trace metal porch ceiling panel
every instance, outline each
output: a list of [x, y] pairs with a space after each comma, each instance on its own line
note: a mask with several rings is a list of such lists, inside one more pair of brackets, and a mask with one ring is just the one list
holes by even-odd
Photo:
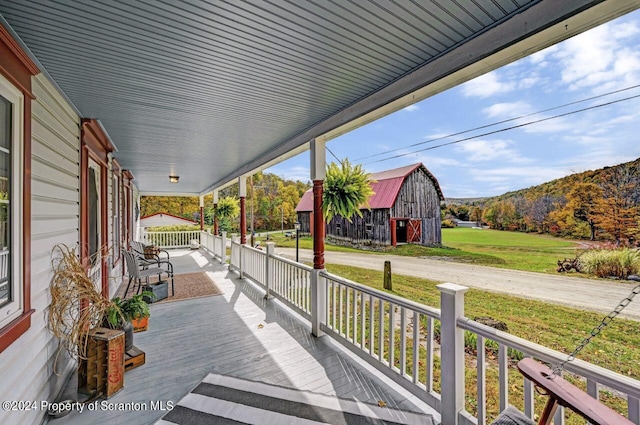
[[[132, 171], [142, 193], [171, 192], [198, 193], [250, 163], [259, 163], [264, 155], [306, 129], [381, 88], [524, 9], [538, 0], [448, 0], [426, 1], [410, 0], [296, 1], [268, 0], [224, 1], [108, 0], [50, 1], [0, 0], [0, 11], [84, 117], [100, 119], [119, 150], [115, 155], [123, 167]], [[167, 182], [170, 172], [181, 176], [178, 186]]]

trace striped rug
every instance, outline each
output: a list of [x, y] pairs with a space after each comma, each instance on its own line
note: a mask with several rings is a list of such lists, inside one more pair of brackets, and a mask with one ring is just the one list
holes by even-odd
[[344, 425], [385, 424], [410, 424], [433, 425], [432, 416], [401, 411], [334, 397], [220, 375], [210, 374], [190, 393], [185, 396], [174, 408], [156, 423], [160, 425], [183, 424], [181, 425], [231, 424], [281, 425], [300, 424], [308, 425], [319, 424]]

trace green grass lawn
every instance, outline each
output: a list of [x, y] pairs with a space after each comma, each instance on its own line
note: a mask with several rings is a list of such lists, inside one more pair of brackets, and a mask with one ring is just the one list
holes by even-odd
[[443, 245], [479, 255], [488, 255], [502, 260], [492, 265], [499, 267], [520, 270], [550, 273], [556, 273], [557, 259], [574, 257], [577, 253], [577, 246], [575, 242], [543, 235], [493, 230], [489, 229], [454, 228], [452, 229], [442, 229], [442, 235]]
[[[549, 273], [556, 273], [557, 259], [574, 257], [578, 248], [574, 242], [542, 235], [484, 229], [454, 228], [452, 229], [442, 229], [443, 248], [433, 248], [410, 244], [401, 245], [395, 248], [391, 248], [383, 253], [415, 257], [429, 257], [451, 261], [484, 265], [519, 270]], [[295, 239], [287, 238], [280, 234], [275, 234], [270, 236], [278, 247], [295, 247]], [[353, 248], [324, 244], [327, 251], [381, 253], [370, 251], [364, 251]], [[301, 249], [312, 249], [312, 238], [306, 236], [299, 239], [299, 245]], [[264, 244], [266, 237], [257, 238]]]

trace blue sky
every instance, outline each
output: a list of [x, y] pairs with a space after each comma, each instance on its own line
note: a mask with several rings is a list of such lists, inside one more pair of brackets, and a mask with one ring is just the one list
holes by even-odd
[[[496, 126], [412, 147], [407, 146], [494, 123], [634, 86], [640, 84], [640, 11], [632, 13], [411, 106], [333, 140], [326, 146], [341, 159], [348, 157], [352, 163], [361, 163], [368, 172], [375, 172], [421, 162], [437, 177], [446, 197], [469, 197], [490, 196], [535, 185], [571, 174], [633, 160], [640, 157], [640, 97], [551, 120], [420, 152], [414, 151], [504, 128], [634, 96], [640, 96], [640, 87], [547, 112], [530, 116]], [[287, 178], [309, 181], [309, 153], [305, 152], [266, 170]], [[387, 159], [397, 154], [408, 154], [399, 158]], [[336, 160], [327, 152], [327, 162]], [[368, 159], [363, 156], [382, 154]]]

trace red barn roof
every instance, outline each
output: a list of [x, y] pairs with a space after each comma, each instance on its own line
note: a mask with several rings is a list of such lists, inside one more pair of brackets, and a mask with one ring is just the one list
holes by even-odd
[[[412, 173], [417, 169], [421, 167], [432, 181], [442, 201], [444, 197], [442, 193], [437, 180], [426, 168], [422, 163], [411, 165], [371, 174], [371, 180], [375, 181], [371, 185], [374, 194], [369, 199], [369, 207], [372, 209], [378, 209], [391, 208], [395, 202], [404, 181], [406, 177]], [[312, 190], [307, 190], [296, 207], [296, 212], [304, 212], [313, 210], [313, 201]]]

